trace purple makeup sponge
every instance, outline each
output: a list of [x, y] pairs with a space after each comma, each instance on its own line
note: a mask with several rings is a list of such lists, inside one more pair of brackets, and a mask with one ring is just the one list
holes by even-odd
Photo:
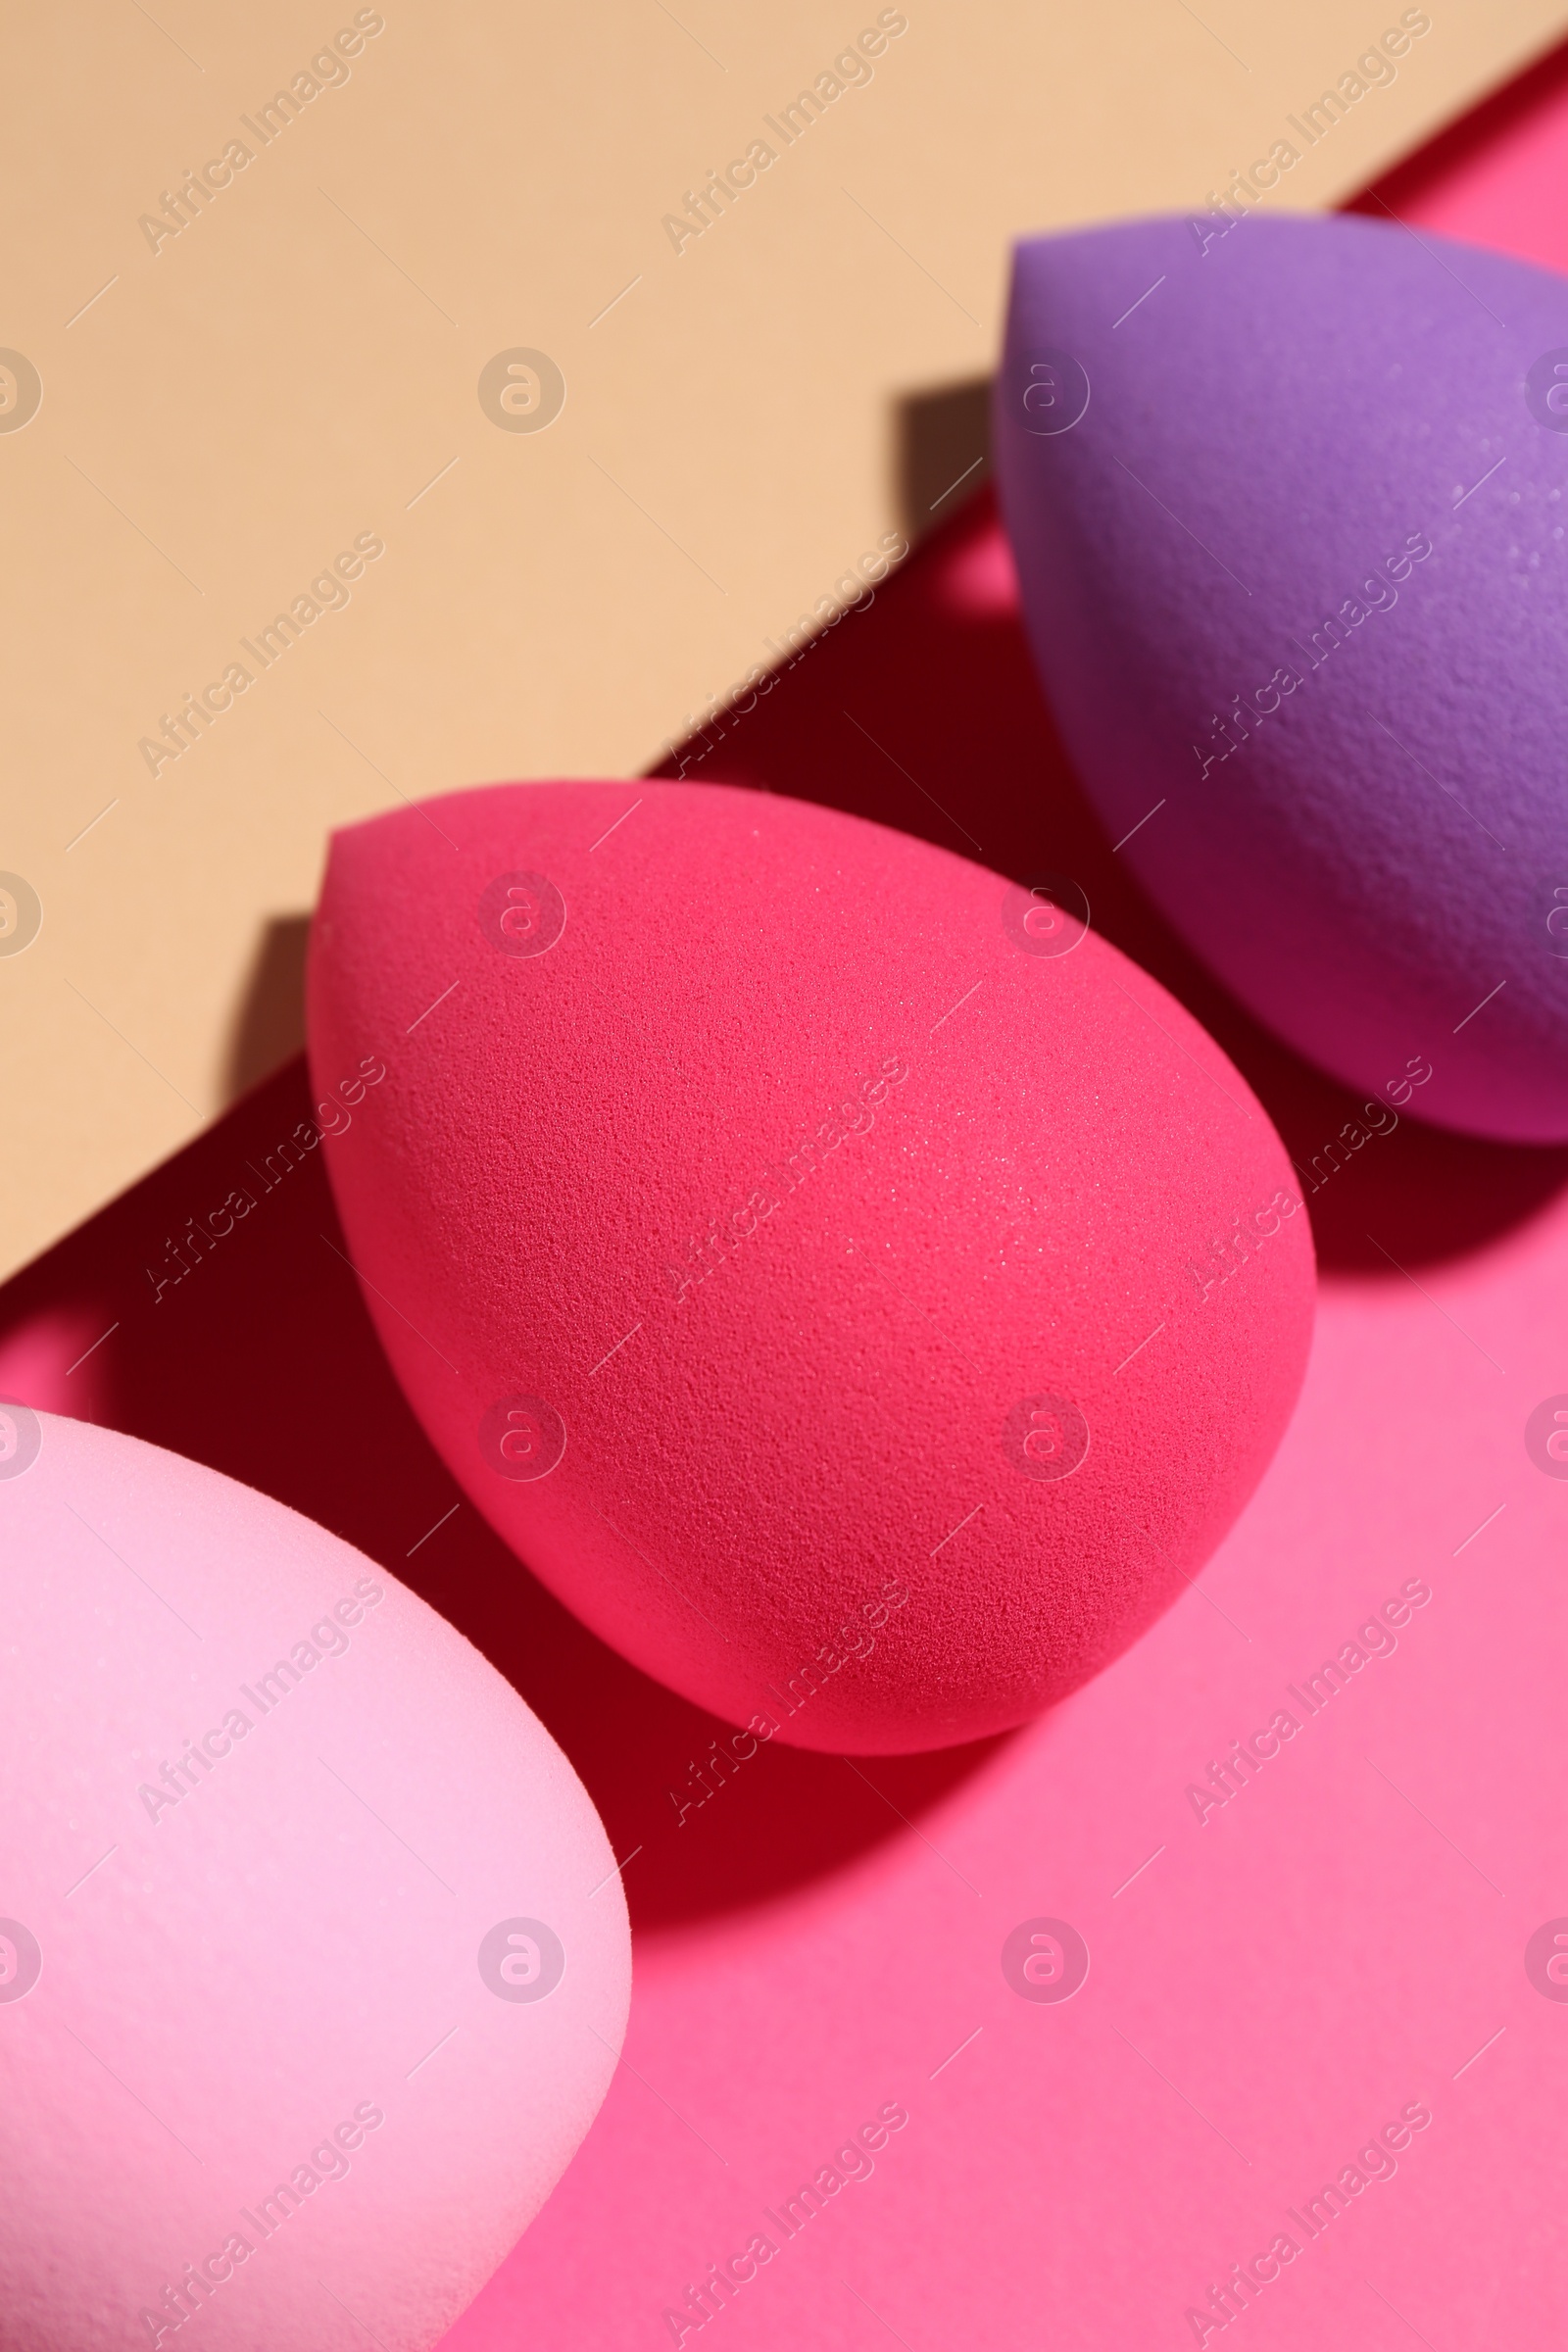
[[995, 416], [998, 470], [1036, 660], [1070, 752], [1119, 852], [1189, 943], [1261, 1020], [1333, 1075], [1456, 1129], [1525, 1143], [1568, 1140], [1568, 278], [1357, 217], [1218, 219], [1142, 221], [1019, 245]]

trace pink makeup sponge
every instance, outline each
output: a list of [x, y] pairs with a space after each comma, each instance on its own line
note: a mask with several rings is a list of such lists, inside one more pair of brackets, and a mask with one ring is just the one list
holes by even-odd
[[1568, 1140], [1568, 278], [1393, 224], [1349, 217], [1231, 220], [1218, 215], [1121, 225], [1020, 245], [995, 413], [999, 474], [1038, 666], [1069, 751], [1123, 857], [1192, 946], [1262, 1020], [1341, 1080], [1412, 1108], [1444, 1125], [1520, 1143]]
[[460, 1635], [362, 1553], [274, 1501], [159, 1448], [83, 1425], [0, 1404], [0, 1783], [7, 1794], [0, 1889], [0, 2342], [10, 2352], [134, 2352], [190, 2341], [214, 2352], [334, 2352], [359, 2339], [415, 2352], [437, 2341], [527, 2226], [590, 2126], [616, 2061], [630, 1990], [628, 1923], [602, 1824], [568, 1763], [518, 1696]]
[[1017, 1725], [1109, 1659], [1174, 1596], [1235, 1517], [1270, 1458], [1300, 1383], [1313, 1306], [1313, 1250], [1281, 1143], [1235, 1068], [1180, 1006], [1060, 904], [924, 844], [826, 809], [728, 787], [568, 783], [473, 789], [336, 835], [312, 944], [307, 1005], [321, 1145], [369, 1309], [410, 1400], [464, 1490], [518, 1553], [584, 1621], [640, 1666], [719, 1715], [808, 1746], [876, 1752], [928, 1748]]

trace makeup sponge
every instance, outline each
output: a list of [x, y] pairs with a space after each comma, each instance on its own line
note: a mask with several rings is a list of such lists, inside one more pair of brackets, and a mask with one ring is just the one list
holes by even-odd
[[628, 1923], [604, 1830], [572, 1768], [517, 1695], [461, 1636], [365, 1555], [275, 1502], [172, 1454], [108, 1432], [0, 1403], [0, 1775], [7, 1810], [0, 1882], [0, 2343], [19, 2352], [133, 2352], [189, 2341], [219, 2352], [333, 2352], [362, 2339], [401, 2352], [434, 2345], [527, 2226], [590, 2126], [616, 2062], [629, 1995]]
[[1108, 227], [1019, 245], [995, 416], [997, 460], [1037, 663], [1070, 753], [1120, 853], [1190, 944], [1261, 1020], [1341, 1080], [1463, 1131], [1528, 1143], [1568, 1139], [1568, 279], [1384, 221], [1216, 216]]
[[1111, 1657], [1181, 1590], [1242, 1506], [1276, 1446], [1300, 1381], [1313, 1302], [1312, 1249], [1282, 1146], [1234, 1067], [1177, 1004], [1088, 929], [1070, 888], [1014, 885], [940, 850], [826, 809], [724, 786], [579, 783], [476, 789], [380, 817], [335, 836], [311, 949], [307, 1004], [318, 1137], [368, 1306], [409, 1399], [463, 1489], [529, 1566], [601, 1636], [655, 1677], [754, 1734], [840, 1751], [918, 1750], [1017, 1725]]

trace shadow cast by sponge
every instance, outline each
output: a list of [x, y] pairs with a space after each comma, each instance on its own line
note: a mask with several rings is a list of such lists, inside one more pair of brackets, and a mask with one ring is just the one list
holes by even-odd
[[[844, 1760], [769, 1740], [733, 1743], [731, 1729], [650, 1679], [604, 1644], [542, 1588], [458, 1493], [397, 1389], [349, 1266], [322, 1161], [332, 1139], [293, 1154], [278, 1147], [311, 1126], [304, 1061], [295, 1059], [181, 1152], [0, 1291], [0, 1390], [41, 1407], [115, 1428], [204, 1463], [284, 1501], [381, 1561], [463, 1632], [515, 1687], [571, 1758], [599, 1810], [618, 1859], [634, 1927], [645, 1933], [770, 1899], [858, 1859], [906, 1827], [984, 1762], [1001, 1740], [907, 1757]], [[253, 1203], [214, 1241], [215, 1210], [238, 1193]]]
[[1129, 876], [1077, 783], [1038, 685], [1021, 628], [1015, 575], [989, 488], [937, 527], [893, 578], [855, 604], [777, 670], [766, 689], [718, 713], [655, 772], [693, 781], [739, 783], [823, 804], [922, 838], [1026, 883], [1065, 876], [1086, 895], [1095, 926], [1181, 1000], [1231, 1056], [1268, 1109], [1299, 1173], [1323, 1271], [1399, 1276], [1398, 1267], [1438, 1263], [1487, 1244], [1540, 1209], [1568, 1180], [1568, 1150], [1498, 1145], [1421, 1124], [1417, 1089], [1395, 1125], [1358, 1147], [1348, 1131], [1367, 1128], [1367, 1103], [1265, 1031], [1189, 951]]

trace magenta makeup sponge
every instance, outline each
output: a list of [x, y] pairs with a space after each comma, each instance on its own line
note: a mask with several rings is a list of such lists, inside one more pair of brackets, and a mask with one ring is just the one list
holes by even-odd
[[1317, 1064], [1372, 1096], [1391, 1096], [1440, 1123], [1501, 1140], [1568, 1139], [1568, 301], [1564, 277], [1383, 221], [1214, 216], [1135, 223], [1020, 244], [995, 415], [998, 466], [1036, 659], [1068, 748], [1114, 842], [1172, 922], [1252, 1011]]
[[1298, 1390], [1313, 1306], [1312, 1248], [1280, 1141], [1235, 1069], [1179, 1004], [1085, 927], [1068, 890], [1056, 902], [916, 841], [823, 808], [729, 787], [564, 783], [473, 789], [337, 834], [313, 937], [307, 1002], [318, 1134], [368, 1304], [410, 1400], [464, 1490], [523, 1559], [586, 1623], [643, 1668], [720, 1716], [815, 1748], [911, 1751], [1015, 1726], [1108, 1660], [1184, 1587], [1240, 1509], [1273, 1451]]
[[137, 2352], [190, 2342], [214, 2352], [337, 2352], [359, 2340], [403, 2352], [433, 2346], [525, 2229], [590, 2127], [617, 2059], [629, 1995], [629, 1932], [613, 1860], [595, 1810], [567, 1761], [517, 1695], [458, 1632], [360, 1552], [283, 1506], [208, 1470], [131, 1439], [0, 1402], [0, 1780], [7, 1813], [0, 1859], [0, 2339], [10, 2352]]

